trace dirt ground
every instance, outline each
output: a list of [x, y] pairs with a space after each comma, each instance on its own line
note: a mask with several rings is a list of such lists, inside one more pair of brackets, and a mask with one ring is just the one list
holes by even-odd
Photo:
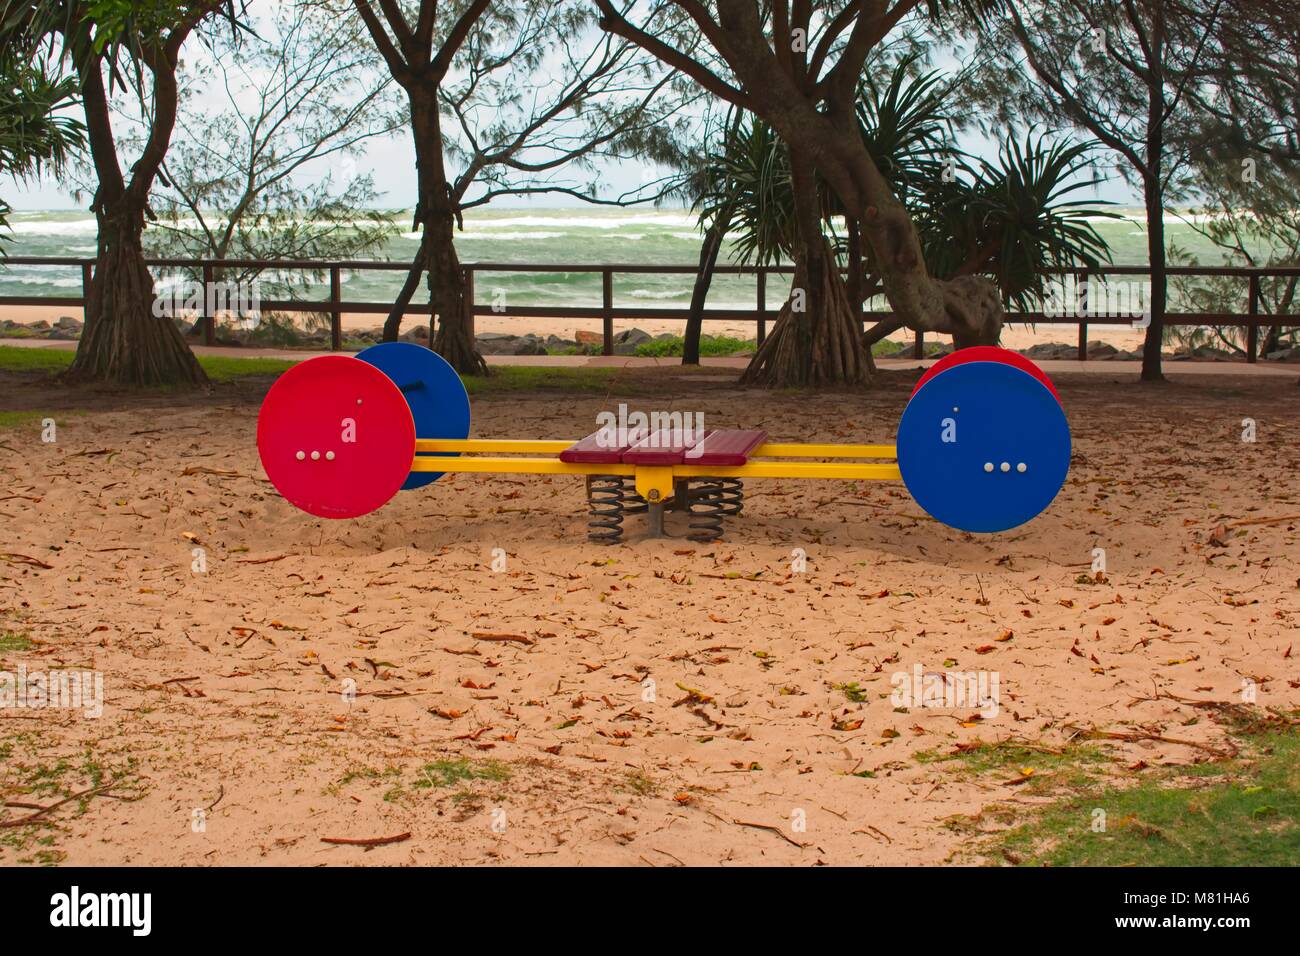
[[[1070, 480], [1048, 513], [1012, 533], [975, 537], [929, 521], [897, 483], [751, 481], [743, 514], [720, 544], [635, 539], [610, 548], [587, 543], [582, 481], [573, 478], [449, 476], [362, 519], [331, 523], [296, 512], [264, 480], [254, 441], [263, 382], [244, 382], [183, 400], [57, 393], [12, 375], [0, 383], [0, 408], [53, 411], [58, 441], [42, 442], [39, 421], [0, 432], [0, 671], [89, 670], [103, 673], [103, 716], [68, 710], [0, 709], [0, 826], [79, 793], [32, 825], [0, 827], [0, 863], [141, 864], [929, 864], [979, 861], [952, 818], [996, 804], [1027, 812], [1041, 799], [1005, 780], [970, 777], [930, 758], [979, 741], [1023, 740], [1049, 749], [1094, 728], [1110, 732], [1115, 772], [1208, 759], [1221, 731], [1181, 699], [1235, 701], [1252, 680], [1261, 706], [1300, 707], [1300, 655], [1291, 652], [1300, 619], [1300, 390], [1292, 378], [1182, 377], [1157, 388], [1096, 373], [1058, 379], [1076, 445]], [[890, 441], [916, 372], [886, 372], [876, 391], [805, 396], [737, 391], [731, 375], [652, 372], [623, 374], [611, 396], [503, 393], [475, 399], [475, 435], [576, 438], [594, 430], [596, 413], [616, 406], [703, 411], [708, 427], [761, 426], [783, 441]], [[990, 671], [1001, 681], [998, 714], [982, 719], [972, 707], [895, 709], [891, 678], [921, 672]], [[376, 847], [322, 841], [402, 838]], [[807, 554], [807, 573], [791, 572], [796, 548]], [[1105, 549], [1105, 575], [1093, 574], [1094, 549]], [[1245, 418], [1255, 420], [1256, 441], [1242, 442]]]

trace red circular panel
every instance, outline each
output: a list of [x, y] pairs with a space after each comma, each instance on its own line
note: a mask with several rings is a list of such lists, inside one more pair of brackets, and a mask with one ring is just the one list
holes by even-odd
[[284, 498], [297, 507], [321, 518], [349, 518], [372, 512], [393, 497], [410, 473], [415, 451], [415, 428], [410, 410], [398, 387], [374, 366], [347, 356], [324, 356], [304, 361], [290, 368], [272, 385], [261, 407], [258, 422], [258, 449], [268, 478]]
[[1059, 402], [1060, 397], [1047, 375], [1033, 362], [1017, 352], [993, 346], [973, 346], [952, 352], [938, 361], [925, 371], [914, 387], [912, 396], [930, 380], [943, 371], [954, 366], [973, 361], [997, 361], [1023, 370], [1041, 382]]

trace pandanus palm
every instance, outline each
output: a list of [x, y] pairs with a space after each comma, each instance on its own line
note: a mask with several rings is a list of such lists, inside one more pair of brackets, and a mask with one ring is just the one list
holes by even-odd
[[[976, 274], [994, 279], [1005, 305], [1030, 311], [1042, 293], [1051, 270], [1096, 266], [1110, 259], [1106, 244], [1088, 220], [1106, 214], [1099, 203], [1072, 202], [1066, 197], [1088, 185], [1081, 175], [1087, 167], [1091, 145], [1049, 141], [1046, 136], [1007, 137], [995, 162], [972, 160], [955, 147], [949, 115], [952, 84], [933, 72], [917, 74], [914, 60], [903, 60], [880, 87], [863, 86], [858, 107], [861, 134], [873, 160], [916, 219], [930, 274], [947, 280]], [[733, 129], [710, 160], [714, 177], [696, 205], [702, 222], [713, 221], [724, 209], [730, 213], [732, 254], [743, 264], [769, 264], [790, 258], [796, 236], [789, 156], [785, 146], [767, 124], [754, 118]], [[844, 224], [848, 239], [836, 246], [849, 268], [851, 297], [857, 305], [882, 291], [881, 278], [851, 219]], [[831, 227], [843, 211], [830, 189], [821, 189], [823, 221]], [[866, 334], [870, 343], [902, 327], [902, 319], [890, 316]]]

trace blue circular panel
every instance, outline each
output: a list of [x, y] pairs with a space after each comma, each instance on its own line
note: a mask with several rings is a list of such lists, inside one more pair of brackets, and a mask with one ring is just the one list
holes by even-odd
[[1047, 508], [1065, 482], [1071, 454], [1070, 430], [1061, 404], [1039, 381], [1019, 368], [999, 362], [977, 361], [953, 366], [931, 379], [911, 398], [900, 420], [897, 444], [899, 470], [911, 495], [928, 514], [946, 525], [969, 532], [999, 532], [1026, 523]]
[[[470, 402], [462, 381], [453, 368], [438, 354], [423, 346], [401, 342], [376, 344], [359, 352], [355, 357], [376, 367], [397, 385], [409, 405], [414, 422], [417, 439], [445, 438], [450, 439], [463, 439], [468, 437], [470, 426]], [[441, 477], [443, 473], [425, 472], [411, 472], [401, 488], [407, 490], [424, 486]], [[455, 453], [418, 453], [416, 458], [447, 456]]]

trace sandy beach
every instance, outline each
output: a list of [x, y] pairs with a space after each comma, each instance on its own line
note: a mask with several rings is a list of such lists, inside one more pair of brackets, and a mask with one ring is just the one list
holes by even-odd
[[[578, 330], [599, 334], [603, 326], [599, 319], [565, 318], [546, 319], [488, 315], [476, 317], [476, 333], [536, 334], [544, 337], [551, 334], [571, 339]], [[1001, 343], [1006, 348], [1021, 349], [1040, 343], [1076, 343], [1077, 325], [1012, 323], [1004, 327]], [[61, 317], [68, 316], [81, 320], [84, 315], [79, 307], [41, 306], [0, 306], [0, 322], [6, 319], [26, 324], [40, 320], [52, 324]], [[1089, 340], [1108, 343], [1121, 351], [1140, 349], [1144, 331], [1126, 326], [1095, 325], [1090, 327]], [[638, 327], [653, 336], [664, 333], [681, 334], [685, 320], [636, 319], [615, 320], [615, 332]], [[742, 339], [752, 339], [756, 333], [755, 325], [729, 320], [707, 320], [704, 334], [729, 336]], [[359, 313], [345, 313], [341, 320], [344, 330], [372, 329], [382, 325], [382, 316]], [[410, 315], [402, 325], [403, 333], [425, 325], [429, 320]], [[911, 342], [911, 333], [902, 332], [889, 337], [896, 342]], [[936, 342], [950, 342], [949, 336], [929, 336]]]

